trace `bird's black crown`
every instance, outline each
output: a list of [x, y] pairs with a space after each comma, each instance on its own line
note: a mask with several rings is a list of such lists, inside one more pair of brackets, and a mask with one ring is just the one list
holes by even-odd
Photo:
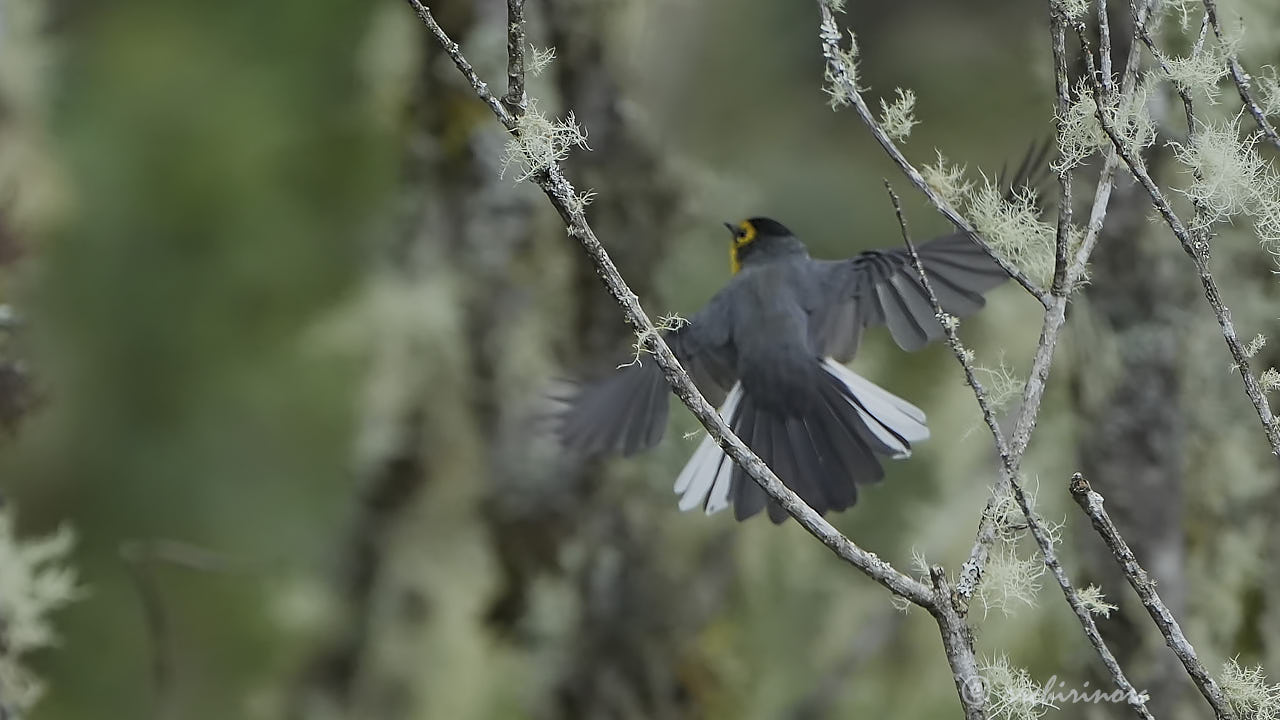
[[788, 228], [775, 220], [764, 217], [749, 218], [748, 222], [755, 227], [758, 233], [762, 235], [779, 236], [788, 236], [793, 234]]

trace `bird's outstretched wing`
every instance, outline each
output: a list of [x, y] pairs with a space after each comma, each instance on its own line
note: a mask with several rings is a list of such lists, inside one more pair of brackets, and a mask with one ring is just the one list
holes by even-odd
[[[914, 351], [943, 336], [943, 330], [906, 249], [887, 251], [870, 251], [846, 260], [817, 262], [817, 281], [810, 287], [806, 305], [810, 315], [810, 341], [822, 354], [846, 363], [855, 355], [862, 330], [868, 326], [887, 325], [894, 339], [903, 350]], [[965, 234], [956, 233], [919, 245], [917, 251], [930, 283], [944, 312], [959, 317], [971, 315], [984, 306], [982, 294], [1009, 278], [1003, 269]]]
[[[854, 356], [863, 328], [886, 324], [898, 346], [912, 352], [943, 336], [943, 330], [906, 248], [866, 252], [845, 260], [817, 262], [817, 278], [808, 289], [806, 308], [810, 313], [810, 341], [823, 354], [845, 363]], [[930, 283], [945, 313], [958, 317], [970, 316], [984, 306], [983, 294], [1009, 278], [1008, 273], [966, 234], [957, 232], [919, 245], [917, 251]], [[1009, 184], [1008, 194], [1037, 185], [1045, 172], [1048, 142], [1030, 149]]]
[[[564, 404], [557, 417], [558, 434], [565, 449], [588, 455], [609, 452], [629, 455], [655, 446], [662, 437], [668, 419], [669, 387], [656, 361], [650, 356], [642, 354], [633, 358], [626, 358], [622, 364], [593, 380], [568, 382], [558, 397]], [[677, 328], [663, 333], [665, 340], [700, 390], [713, 405], [718, 405], [737, 379], [729, 329], [729, 307], [722, 294], [717, 296]]]

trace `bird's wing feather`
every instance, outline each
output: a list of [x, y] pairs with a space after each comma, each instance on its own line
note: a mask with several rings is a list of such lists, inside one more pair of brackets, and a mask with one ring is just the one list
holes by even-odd
[[[887, 326], [898, 345], [908, 351], [917, 350], [943, 335], [943, 330], [909, 255], [905, 250], [869, 251], [849, 259], [837, 261], [815, 261], [816, 281], [810, 285], [806, 305], [810, 315], [810, 341], [822, 354], [846, 363], [855, 354], [862, 329], [882, 324]], [[965, 234], [955, 233], [920, 245], [917, 250], [926, 274], [944, 312], [961, 318], [973, 314], [984, 305], [982, 294], [1009, 278], [1003, 269]]]
[[[567, 382], [568, 388], [557, 398], [564, 404], [557, 413], [559, 437], [564, 448], [585, 454], [616, 452], [627, 455], [652, 447], [660, 441], [667, 421], [668, 393], [666, 382], [655, 360], [646, 355], [641, 355], [593, 380]], [[710, 303], [679, 327], [663, 332], [664, 338], [702, 393], [714, 404], [720, 403], [737, 379], [729, 338], [728, 303], [717, 295]]]
[[[854, 356], [863, 328], [886, 324], [899, 347], [914, 352], [944, 333], [906, 249], [865, 252], [847, 260], [813, 262], [815, 279], [807, 287], [806, 309], [810, 314], [810, 341], [815, 349], [844, 363]], [[916, 248], [931, 286], [944, 312], [957, 317], [972, 315], [984, 306], [982, 294], [1009, 278], [1007, 272], [965, 233], [953, 233], [922, 244]], [[1008, 185], [1007, 196], [1039, 184], [1047, 167], [1048, 141], [1029, 150]]]

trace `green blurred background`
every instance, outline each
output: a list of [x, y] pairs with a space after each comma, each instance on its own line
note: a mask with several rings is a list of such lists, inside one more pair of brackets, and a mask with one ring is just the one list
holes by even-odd
[[[553, 378], [607, 361], [630, 342], [619, 314], [537, 190], [499, 175], [504, 136], [403, 2], [122, 2], [3, 0], [0, 4], [0, 166], [5, 237], [0, 296], [23, 320], [0, 349], [27, 369], [34, 405], [0, 447], [0, 479], [26, 533], [72, 524], [85, 597], [57, 616], [61, 644], [30, 659], [50, 687], [34, 718], [935, 718], [959, 713], [933, 621], [923, 612], [897, 613], [881, 589], [848, 569], [795, 526], [677, 513], [669, 484], [697, 442], [682, 411], [660, 449], [640, 458], [583, 463], [556, 456], [538, 419], [539, 398]], [[650, 314], [693, 311], [729, 277], [722, 221], [755, 214], [780, 218], [827, 258], [900, 242], [883, 177], [897, 186], [918, 239], [948, 229], [897, 173], [852, 114], [827, 107], [813, 3], [730, 0], [544, 0], [529, 3], [530, 41], [558, 58], [529, 88], [549, 115], [574, 110], [592, 145], [566, 163], [576, 185], [599, 193], [588, 215]], [[1070, 472], [1087, 469], [1215, 670], [1226, 656], [1280, 668], [1280, 594], [1273, 559], [1276, 473], [1185, 261], [1131, 189], [1122, 188], [1092, 284], [1074, 309], [1027, 465], [1047, 517], [1066, 520], [1068, 568], [1123, 607], [1104, 625], [1169, 718], [1198, 709], [1064, 493]], [[916, 90], [918, 126], [905, 148], [918, 165], [945, 156], [991, 175], [1054, 131], [1046, 4], [1004, 1], [851, 2], [842, 21], [859, 34], [861, 80], [874, 104], [899, 86]], [[994, 474], [993, 453], [970, 394], [945, 347], [905, 356], [879, 331], [869, 336], [854, 367], [927, 411], [935, 436], [835, 523], [857, 542], [906, 570], [915, 551], [954, 570], [966, 555]], [[1100, 683], [1095, 661], [1051, 582], [1035, 607], [975, 608], [979, 653], [1026, 666], [1034, 678]], [[962, 328], [981, 365], [1025, 372], [1040, 326], [1037, 302], [1010, 286]], [[1244, 227], [1224, 234], [1216, 255], [1243, 335], [1275, 328], [1275, 282]], [[446, 0], [431, 8], [493, 87], [504, 85], [504, 2]], [[1221, 4], [1260, 27], [1280, 28], [1280, 11], [1261, 1]], [[1250, 28], [1247, 60], [1280, 62], [1272, 34]], [[1066, 707], [1062, 717], [1120, 717], [1118, 707]]]

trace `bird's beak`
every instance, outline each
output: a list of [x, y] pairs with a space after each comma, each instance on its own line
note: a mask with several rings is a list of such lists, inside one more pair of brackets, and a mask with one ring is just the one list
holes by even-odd
[[729, 222], [723, 222], [724, 226], [728, 229], [731, 234], [736, 235], [738, 230], [736, 226]]

